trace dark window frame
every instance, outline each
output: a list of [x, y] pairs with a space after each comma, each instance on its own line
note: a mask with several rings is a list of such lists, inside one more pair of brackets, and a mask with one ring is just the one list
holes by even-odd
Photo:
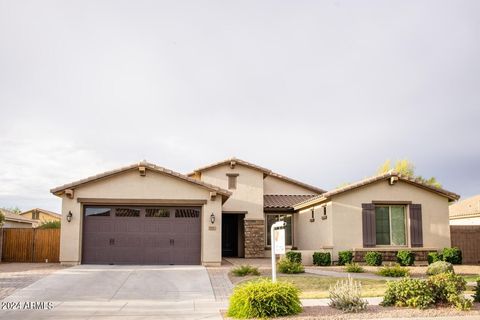
[[[407, 202], [375, 202], [375, 221], [377, 218], [377, 208], [382, 207], [388, 207], [389, 237], [389, 244], [378, 244], [377, 231], [375, 229], [375, 235], [377, 244], [375, 245], [378, 247], [408, 247], [409, 241], [408, 227], [409, 223], [408, 219], [408, 207]], [[393, 244], [392, 219], [392, 207], [403, 207], [404, 221], [404, 244]]]

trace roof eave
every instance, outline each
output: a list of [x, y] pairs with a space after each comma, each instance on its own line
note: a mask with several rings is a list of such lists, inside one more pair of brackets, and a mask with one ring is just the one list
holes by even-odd
[[195, 184], [208, 190], [217, 192], [219, 194], [228, 198], [232, 193], [219, 187], [212, 185], [206, 183], [175, 172], [171, 170], [160, 167], [150, 163], [142, 162], [141, 163], [132, 165], [103, 173], [98, 175], [87, 178], [57, 187], [50, 190], [51, 193], [57, 196], [61, 196], [67, 189], [74, 189], [82, 185], [105, 179], [118, 174], [128, 171], [136, 169], [141, 166], [143, 166], [152, 171], [165, 174], [171, 177], [186, 181]]

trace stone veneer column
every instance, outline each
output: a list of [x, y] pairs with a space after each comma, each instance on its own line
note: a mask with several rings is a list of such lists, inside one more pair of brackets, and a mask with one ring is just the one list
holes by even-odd
[[265, 238], [265, 233], [264, 220], [250, 220], [244, 219], [245, 231], [245, 258], [264, 258]]

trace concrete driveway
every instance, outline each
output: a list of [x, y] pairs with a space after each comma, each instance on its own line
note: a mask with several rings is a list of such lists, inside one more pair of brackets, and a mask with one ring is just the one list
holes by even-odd
[[[44, 278], [25, 288], [18, 290], [12, 295], [3, 300], [0, 312], [0, 319], [138, 319], [221, 319], [219, 309], [225, 306], [225, 302], [216, 302], [208, 274], [205, 268], [201, 266], [104, 266], [82, 265], [58, 271]], [[54, 307], [49, 310], [34, 310], [39, 306], [38, 302], [50, 302]], [[48, 307], [47, 303], [39, 309]], [[35, 304], [24, 304], [31, 301]], [[7, 308], [15, 310], [4, 310]]]

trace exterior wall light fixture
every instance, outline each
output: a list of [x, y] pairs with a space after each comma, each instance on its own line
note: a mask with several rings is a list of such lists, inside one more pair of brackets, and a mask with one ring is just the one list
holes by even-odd
[[214, 224], [215, 222], [215, 216], [213, 212], [210, 216], [210, 220], [211, 224]]
[[73, 215], [71, 211], [70, 210], [66, 217], [67, 221], [67, 222], [71, 222], [72, 218]]

